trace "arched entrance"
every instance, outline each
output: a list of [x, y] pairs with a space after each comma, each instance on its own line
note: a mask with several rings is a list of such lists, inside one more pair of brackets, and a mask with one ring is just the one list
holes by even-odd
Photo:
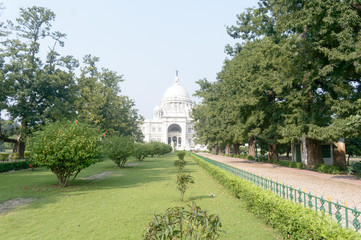
[[176, 148], [181, 146], [182, 139], [181, 138], [182, 129], [181, 128], [178, 124], [171, 124], [168, 128], [168, 144], [172, 145]]

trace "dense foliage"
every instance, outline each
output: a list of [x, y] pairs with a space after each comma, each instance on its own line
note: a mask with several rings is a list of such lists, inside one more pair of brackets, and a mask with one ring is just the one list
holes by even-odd
[[30, 168], [30, 165], [28, 164], [32, 164], [31, 167], [31, 168], [35, 167], [32, 161], [17, 161], [15, 162], [8, 162], [0, 163], [0, 173], [2, 172], [6, 172], [10, 171], [15, 170], [27, 169]]
[[177, 154], [177, 156], [179, 160], [183, 160], [186, 153], [185, 151], [178, 151]]
[[[14, 152], [19, 153], [20, 157], [24, 156], [26, 137], [47, 122], [65, 119], [77, 119], [82, 122], [86, 122], [107, 131], [112, 134], [130, 136], [139, 140], [142, 136], [138, 126], [142, 120], [135, 106], [134, 101], [119, 93], [121, 92], [119, 85], [123, 80], [122, 76], [111, 70], [105, 68], [99, 69], [96, 64], [100, 59], [87, 54], [83, 59], [83, 67], [79, 68], [79, 61], [72, 56], [61, 56], [57, 51], [58, 47], [63, 47], [66, 34], [52, 30], [52, 24], [55, 19], [55, 15], [51, 10], [41, 7], [20, 8], [20, 14], [14, 23], [8, 20], [7, 24], [0, 24], [1, 51], [0, 56], [0, 110], [6, 110], [12, 121], [18, 122], [20, 126], [12, 129], [1, 121], [0, 126], [0, 141], [7, 142], [14, 144]], [[48, 49], [46, 53], [40, 49]], [[51, 46], [43, 46], [47, 43]]]
[[359, 136], [361, 132], [361, 56], [361, 5], [353, 0], [342, 1], [322, 0], [305, 1], [269, 0], [260, 0], [258, 6], [238, 15], [237, 24], [227, 28], [229, 36], [242, 40], [234, 46], [227, 46], [226, 50], [230, 54], [230, 58], [226, 60], [216, 82], [212, 83], [204, 79], [198, 81], [200, 88], [195, 94], [204, 100], [193, 109], [196, 133], [199, 142], [223, 151], [226, 146], [234, 146], [234, 153], [238, 154], [238, 145], [246, 143], [250, 144], [248, 154], [255, 157], [255, 144], [257, 139], [268, 146], [268, 160], [278, 160], [278, 150], [281, 144], [299, 140], [304, 137], [309, 147], [307, 167], [312, 168], [317, 164], [323, 163], [320, 145], [322, 141], [336, 141], [341, 138]]
[[194, 203], [186, 209], [183, 207], [175, 207], [167, 209], [164, 214], [155, 214], [155, 218], [146, 228], [143, 233], [143, 239], [180, 239], [180, 240], [187, 239], [218, 239], [220, 234], [222, 225], [219, 216], [215, 214], [209, 214], [208, 211], [202, 209]]
[[163, 155], [172, 151], [172, 147], [169, 145], [161, 142], [153, 141], [149, 143], [150, 149], [150, 154], [153, 158], [154, 155]]
[[35, 164], [48, 167], [57, 176], [60, 186], [65, 187], [72, 183], [81, 170], [99, 161], [101, 152], [100, 145], [100, 135], [96, 129], [92, 128], [87, 124], [75, 122], [64, 121], [46, 124], [41, 130], [34, 133], [28, 139], [28, 143], [32, 159]]
[[124, 136], [114, 136], [110, 137], [107, 137], [103, 142], [103, 152], [104, 156], [110, 159], [119, 167], [120, 167], [124, 166], [127, 161], [134, 153], [134, 141], [132, 138]]
[[150, 145], [147, 143], [135, 143], [134, 148], [134, 152], [133, 154], [135, 158], [139, 161], [143, 161], [147, 156], [151, 154], [151, 152]]

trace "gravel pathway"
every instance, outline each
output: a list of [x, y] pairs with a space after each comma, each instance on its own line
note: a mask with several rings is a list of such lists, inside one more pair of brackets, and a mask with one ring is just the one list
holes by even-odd
[[229, 157], [215, 155], [208, 153], [198, 153], [198, 154], [213, 160], [219, 161], [237, 168], [255, 173], [260, 175], [288, 185], [298, 189], [299, 188], [303, 191], [310, 192], [314, 195], [316, 192], [318, 197], [323, 196], [326, 200], [330, 195], [331, 201], [343, 204], [347, 201], [347, 206], [353, 208], [355, 207], [359, 210], [361, 210], [361, 180], [357, 180], [355, 176], [339, 175], [334, 175], [319, 173], [311, 171], [284, 167], [266, 163], [260, 163], [252, 161]]

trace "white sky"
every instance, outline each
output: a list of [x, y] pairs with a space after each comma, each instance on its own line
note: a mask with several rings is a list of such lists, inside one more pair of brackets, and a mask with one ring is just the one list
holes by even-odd
[[56, 15], [56, 19], [53, 25], [53, 29], [67, 34], [64, 48], [57, 50], [63, 55], [74, 55], [80, 62], [85, 54], [89, 54], [100, 57], [99, 66], [108, 68], [124, 75], [125, 82], [121, 84], [122, 92], [134, 100], [141, 115], [150, 119], [154, 107], [158, 105], [166, 89], [173, 84], [176, 69], [179, 70], [180, 84], [186, 88], [191, 96], [198, 89], [197, 80], [205, 78], [211, 81], [216, 80], [216, 75], [221, 69], [225, 57], [224, 48], [227, 43], [234, 43], [233, 39], [226, 34], [226, 27], [236, 23], [236, 16], [247, 8], [258, 5], [256, 0], [243, 1], [237, 0], [189, 0], [177, 1], [155, 0], [151, 1], [141, 0], [105, 0], [101, 1], [89, 0], [7, 0], [2, 2], [5, 8], [2, 13], [0, 21], [13, 20], [19, 15], [19, 7], [40, 6], [50, 8]]

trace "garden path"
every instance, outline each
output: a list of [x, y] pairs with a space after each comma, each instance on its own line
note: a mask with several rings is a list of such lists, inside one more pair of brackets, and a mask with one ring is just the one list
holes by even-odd
[[333, 202], [338, 202], [344, 205], [347, 200], [347, 206], [353, 208], [355, 207], [359, 210], [361, 210], [361, 180], [357, 180], [355, 176], [341, 175], [334, 175], [315, 172], [313, 171], [284, 167], [267, 163], [263, 163], [225, 156], [215, 155], [208, 153], [196, 153], [207, 158], [221, 162], [237, 168], [255, 173], [260, 175], [288, 185], [314, 195], [317, 193], [317, 196], [326, 199], [330, 196]]

